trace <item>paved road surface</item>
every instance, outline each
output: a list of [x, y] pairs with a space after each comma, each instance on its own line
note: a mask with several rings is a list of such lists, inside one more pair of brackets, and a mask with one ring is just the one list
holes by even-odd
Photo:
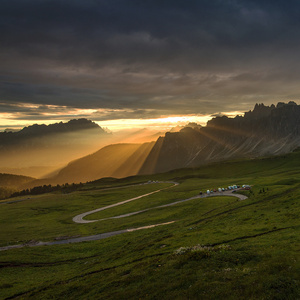
[[[206, 195], [208, 194], [199, 195], [186, 199], [155, 207], [130, 213], [108, 218], [99, 220], [83, 220], [83, 216], [84, 217], [90, 214], [120, 205], [133, 201], [172, 187], [173, 187], [179, 184], [175, 182], [167, 182], [173, 184], [173, 186], [162, 189], [157, 190], [146, 194], [113, 204], [105, 207], [100, 208], [87, 212], [81, 214], [74, 217], [73, 221], [77, 223], [89, 223], [104, 220], [116, 218], [121, 218], [133, 215], [147, 211], [159, 208], [167, 207], [195, 199], [219, 196], [233, 196], [243, 200], [247, 199], [247, 197], [243, 195], [236, 193], [231, 192], [233, 191], [217, 192], [213, 194]], [[87, 241], [91, 241], [98, 240], [125, 233], [140, 230], [171, 224], [176, 221], [170, 221], [170, 222], [151, 225], [135, 228], [121, 230], [94, 235], [81, 237], [71, 238], [57, 241], [47, 242], [32, 242], [27, 244], [13, 245], [2, 247], [0, 247], [0, 251], [25, 247], [43, 246], [52, 245], [56, 245], [73, 243], [77, 243]]]
[[[73, 218], [73, 221], [76, 223], [90, 223], [95, 222], [100, 220], [84, 220], [82, 219], [88, 215], [101, 211], [114, 207], [125, 204], [138, 199], [157, 193], [161, 191], [178, 185], [178, 183], [174, 182], [158, 182], [161, 183], [172, 183], [173, 185], [173, 186], [161, 189], [145, 194], [126, 200], [110, 205], [89, 211], [78, 215]], [[131, 213], [134, 214], [136, 213]]]
[[[162, 190], [158, 190], [153, 192], [146, 194], [127, 200], [111, 205], [100, 208], [87, 212], [81, 214], [74, 217], [73, 221], [77, 223], [90, 223], [94, 222], [107, 220], [112, 219], [117, 219], [126, 217], [134, 215], [155, 209], [167, 207], [175, 205], [184, 202], [200, 198], [214, 197], [221, 196], [233, 196], [239, 198], [240, 200], [244, 200], [248, 198], [248, 197], [237, 193], [233, 193], [233, 191], [215, 192], [216, 193], [198, 195], [187, 199], [181, 200], [167, 204], [150, 208], [138, 211], [125, 214], [117, 216], [110, 217], [97, 220], [84, 220], [83, 218], [88, 215], [107, 209], [113, 207], [124, 204], [129, 202], [152, 194], [160, 191]], [[178, 183], [174, 183], [174, 185], [178, 185]]]
[[13, 249], [27, 247], [44, 246], [59, 245], [63, 244], [76, 243], [88, 241], [92, 241], [104, 239], [112, 236], [135, 231], [152, 228], [159, 226], [168, 225], [173, 223], [176, 221], [171, 221], [169, 222], [151, 225], [135, 228], [127, 229], [116, 231], [99, 234], [95, 235], [80, 237], [67, 239], [63, 240], [48, 242], [33, 242], [26, 244], [14, 245], [2, 247], [0, 247], [0, 251], [8, 250]]

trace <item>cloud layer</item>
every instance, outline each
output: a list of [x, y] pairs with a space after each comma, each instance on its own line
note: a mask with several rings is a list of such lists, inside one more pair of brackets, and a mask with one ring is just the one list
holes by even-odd
[[[1, 59], [0, 78], [0, 94], [1, 110], [20, 107], [20, 103], [36, 103], [35, 112], [42, 114], [47, 104], [60, 110], [85, 109], [98, 110], [97, 119], [118, 118], [148, 118], [171, 114], [207, 114], [223, 111], [248, 110], [257, 102], [273, 103], [282, 100], [300, 100], [299, 82], [300, 22], [299, 16], [300, 6], [299, 1], [254, 0], [250, 1], [222, 0], [183, 1], [155, 0], [84, 0], [2, 0], [0, 14]], [[33, 118], [31, 107], [22, 117]], [[26, 110], [26, 106], [22, 106], [22, 111]]]

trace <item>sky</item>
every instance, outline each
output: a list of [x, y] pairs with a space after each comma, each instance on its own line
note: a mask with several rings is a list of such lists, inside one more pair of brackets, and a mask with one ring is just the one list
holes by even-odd
[[233, 115], [252, 109], [256, 103], [275, 104], [280, 101], [288, 102], [292, 100], [299, 104], [300, 94], [300, 58], [300, 1], [286, 0], [197, 0], [53, 0], [0, 0], [0, 130], [11, 126], [16, 128], [35, 123], [50, 123], [84, 117], [96, 121], [99, 125], [116, 130], [120, 128], [182, 124], [188, 121], [196, 121], [203, 124], [214, 115], [222, 113]]

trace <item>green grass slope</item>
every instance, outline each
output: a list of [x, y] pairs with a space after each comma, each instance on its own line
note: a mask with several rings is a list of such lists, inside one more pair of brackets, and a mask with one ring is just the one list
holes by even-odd
[[[75, 236], [83, 236], [174, 221], [168, 225], [126, 233], [101, 240], [64, 245], [28, 247], [0, 252], [0, 299], [300, 299], [300, 293], [300, 153], [296, 152], [288, 155], [254, 160], [236, 161], [211, 165], [197, 169], [185, 169], [149, 176], [138, 176], [120, 180], [106, 179], [84, 186], [83, 190], [68, 194], [57, 193], [32, 196], [28, 199], [16, 198], [23, 201], [0, 205], [0, 246], [4, 246], [36, 241], [47, 241]], [[133, 185], [148, 180], [177, 180], [180, 185], [140, 199], [89, 216], [92, 220], [154, 207], [194, 196], [202, 190], [236, 184], [252, 184], [254, 189], [242, 192], [249, 196], [248, 200], [240, 201], [233, 197], [199, 198], [168, 207], [149, 210], [143, 213], [120, 219], [114, 219], [86, 224], [74, 224], [71, 218], [80, 213], [115, 203], [172, 185], [168, 183]]]

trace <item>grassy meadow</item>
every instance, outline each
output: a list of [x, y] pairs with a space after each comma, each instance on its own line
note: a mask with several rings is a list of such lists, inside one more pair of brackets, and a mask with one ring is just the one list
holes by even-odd
[[[101, 240], [63, 245], [29, 247], [0, 251], [0, 299], [292, 299], [300, 299], [300, 151], [283, 156], [218, 163], [196, 169], [185, 169], [149, 176], [137, 176], [119, 180], [105, 179], [84, 185], [81, 190], [66, 194], [57, 192], [43, 195], [19, 197], [0, 201], [0, 240], [0, 247], [11, 245], [63, 239], [70, 237], [85, 236], [173, 221], [172, 224], [126, 233]], [[252, 191], [243, 191], [249, 198], [243, 201], [227, 196], [196, 199], [163, 208], [154, 207], [195, 196], [201, 191], [213, 188], [224, 187], [233, 184], [253, 184]], [[162, 191], [128, 203], [87, 216], [86, 219], [100, 219], [145, 209], [154, 208], [145, 212], [128, 217], [85, 224], [75, 224], [71, 219], [78, 214], [158, 190]], [[149, 180], [179, 182], [179, 186], [171, 187], [172, 183], [138, 184]], [[18, 202], [4, 203], [15, 200], [23, 200]]]

